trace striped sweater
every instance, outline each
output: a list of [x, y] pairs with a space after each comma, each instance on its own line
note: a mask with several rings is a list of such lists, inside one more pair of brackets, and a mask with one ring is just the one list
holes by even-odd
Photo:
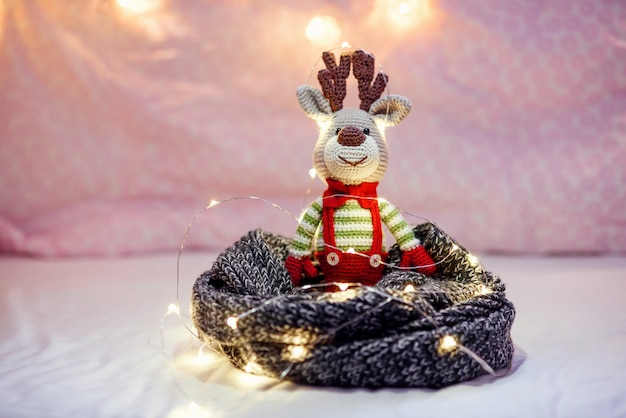
[[[362, 208], [356, 199], [348, 199], [345, 204], [335, 210], [334, 219], [334, 227], [336, 244], [338, 248], [344, 251], [352, 248], [357, 252], [364, 252], [371, 249], [373, 233], [372, 217], [369, 209]], [[291, 255], [297, 257], [309, 256], [312, 252], [313, 242], [316, 241], [316, 251], [324, 251], [322, 213], [322, 197], [318, 197], [305, 211], [302, 215], [301, 220], [295, 234], [290, 251]], [[385, 224], [395, 239], [402, 251], [408, 251], [417, 247], [421, 244], [414, 234], [409, 224], [405, 221], [400, 212], [394, 205], [383, 199], [378, 198], [381, 221]]]

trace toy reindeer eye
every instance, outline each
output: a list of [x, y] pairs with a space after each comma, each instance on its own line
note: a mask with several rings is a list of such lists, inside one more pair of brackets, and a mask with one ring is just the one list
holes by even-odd
[[370, 134], [370, 130], [369, 128], [365, 128], [364, 127], [363, 132], [365, 135], [369, 135]]
[[342, 128], [336, 128], [335, 134], [338, 135], [340, 133], [341, 129]]

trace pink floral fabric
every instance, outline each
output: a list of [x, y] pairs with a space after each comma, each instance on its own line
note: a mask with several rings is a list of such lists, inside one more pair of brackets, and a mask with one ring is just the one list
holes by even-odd
[[[193, 217], [200, 212], [185, 242], [186, 247], [221, 249], [255, 226], [288, 235], [296, 231], [294, 218], [259, 199], [228, 199], [256, 195], [296, 215], [324, 189], [321, 183], [308, 177], [317, 128], [298, 107], [294, 91], [299, 84], [316, 84], [320, 53], [339, 44], [314, 44], [305, 38], [305, 28], [314, 15], [333, 15], [345, 41], [374, 53], [390, 79], [390, 92], [408, 97], [414, 108], [400, 125], [389, 129], [390, 166], [378, 192], [406, 212], [409, 222], [432, 221], [473, 251], [528, 253], [626, 252], [626, 4], [619, 0], [570, 0], [509, 2], [452, 0], [407, 1], [403, 24], [392, 21], [395, 1], [247, 1], [182, 2], [159, 0], [98, 0], [67, 3], [44, 0], [0, 2], [0, 252], [53, 256], [111, 255], [178, 250]], [[203, 211], [211, 198], [225, 202]], [[348, 94], [356, 98], [356, 85], [348, 83]]]

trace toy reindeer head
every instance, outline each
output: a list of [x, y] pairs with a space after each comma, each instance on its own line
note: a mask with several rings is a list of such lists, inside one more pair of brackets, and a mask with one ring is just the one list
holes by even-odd
[[[319, 71], [318, 78], [322, 91], [305, 85], [298, 88], [296, 93], [300, 104], [307, 116], [319, 123], [320, 129], [319, 136], [314, 149], [313, 163], [318, 175], [323, 179], [333, 179], [347, 185], [355, 185], [365, 182], [379, 182], [387, 169], [388, 155], [385, 136], [385, 128], [399, 123], [410, 111], [410, 101], [399, 95], [389, 95], [381, 98], [387, 84], [388, 77], [380, 71], [375, 78], [374, 57], [361, 50], [349, 53], [343, 53], [337, 65], [333, 52], [323, 52], [323, 58], [326, 68]], [[346, 79], [350, 76], [350, 66], [358, 83], [360, 108], [343, 108], [343, 101], [346, 95]]]

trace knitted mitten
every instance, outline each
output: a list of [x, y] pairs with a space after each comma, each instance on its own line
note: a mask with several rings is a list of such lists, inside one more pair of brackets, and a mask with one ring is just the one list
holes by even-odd
[[401, 259], [400, 267], [417, 267], [419, 272], [429, 276], [434, 274], [436, 271], [436, 266], [434, 261], [424, 247], [420, 245], [414, 249], [404, 252]]
[[312, 263], [309, 257], [305, 256], [298, 258], [293, 256], [289, 256], [286, 261], [286, 267], [290, 275], [292, 283], [296, 286], [298, 286], [303, 276], [307, 278], [313, 278], [317, 277], [318, 273], [316, 268]]

